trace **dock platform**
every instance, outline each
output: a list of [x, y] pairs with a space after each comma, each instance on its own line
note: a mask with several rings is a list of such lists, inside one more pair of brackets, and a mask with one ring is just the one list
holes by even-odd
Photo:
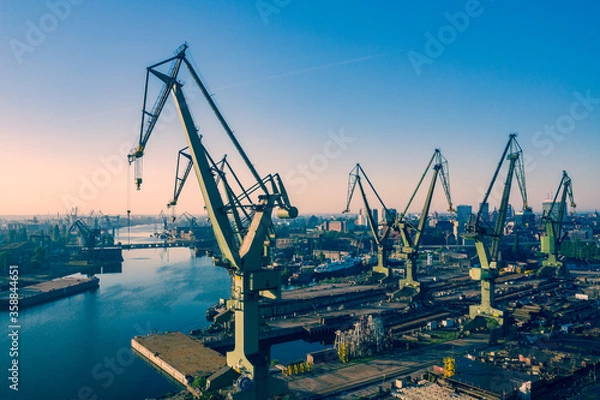
[[198, 377], [208, 378], [226, 365], [226, 357], [188, 336], [180, 332], [168, 332], [134, 337], [131, 342], [132, 348], [153, 365], [161, 370], [178, 382], [194, 394], [198, 393], [191, 383]]
[[[58, 299], [67, 297], [90, 290], [95, 289], [99, 287], [99, 279], [96, 277], [88, 277], [81, 275], [72, 275], [29, 286], [18, 288], [19, 307], [24, 308]], [[0, 305], [3, 309], [7, 309], [10, 298], [10, 290], [0, 293]]]

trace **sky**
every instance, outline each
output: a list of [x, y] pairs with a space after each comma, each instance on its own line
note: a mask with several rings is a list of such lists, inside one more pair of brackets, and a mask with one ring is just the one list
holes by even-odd
[[[160, 214], [172, 196], [177, 151], [185, 146], [184, 134], [171, 98], [146, 149], [142, 190], [135, 191], [125, 156], [136, 142], [139, 131], [146, 67], [170, 57], [184, 41], [189, 44], [188, 54], [260, 175], [279, 172], [299, 213], [340, 213], [346, 206], [348, 173], [359, 162], [388, 206], [403, 210], [436, 147], [448, 158], [452, 203], [477, 205], [483, 197], [511, 132], [517, 132], [525, 160], [529, 204], [539, 213], [543, 201], [556, 192], [563, 169], [570, 173], [578, 211], [600, 210], [600, 129], [600, 44], [599, 5], [589, 0], [573, 6], [559, 1], [531, 2], [482, 0], [426, 2], [328, 2], [291, 0], [128, 2], [109, 0], [58, 0], [38, 1], [2, 0], [0, 10], [0, 215], [42, 215], [63, 213], [76, 206], [80, 214], [101, 211], [105, 214]], [[234, 160], [236, 155], [188, 75], [179, 75], [205, 146], [217, 160], [225, 153]], [[203, 214], [204, 205], [196, 180], [188, 180], [175, 213]], [[443, 212], [448, 208], [439, 184], [431, 209]], [[517, 210], [522, 204], [516, 185], [510, 200]], [[355, 197], [350, 208], [355, 213], [364, 205]], [[490, 200], [490, 210], [498, 201], [500, 186]], [[419, 195], [411, 212], [421, 209], [423, 196]], [[240, 163], [237, 172], [247, 177]]]

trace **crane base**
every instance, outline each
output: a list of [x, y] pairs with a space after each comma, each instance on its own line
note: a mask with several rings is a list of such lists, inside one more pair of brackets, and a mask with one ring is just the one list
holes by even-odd
[[390, 294], [390, 301], [399, 300], [407, 300], [411, 302], [415, 301], [423, 295], [423, 294], [419, 285], [411, 286], [407, 285], [403, 286], [401, 283], [401, 288], [398, 290]]
[[568, 277], [568, 271], [564, 265], [562, 263], [558, 264], [543, 264], [541, 268], [538, 271], [537, 276], [543, 278], [551, 278], [553, 277], [564, 278]]
[[376, 282], [381, 284], [385, 284], [389, 283], [393, 281], [390, 270], [389, 268], [381, 267], [377, 267], [377, 266], [372, 268], [371, 275], [369, 279], [372, 282]]
[[504, 324], [504, 311], [490, 307], [485, 307], [481, 305], [471, 305], [469, 308], [469, 314], [471, 319], [474, 320], [479, 317], [483, 317], [483, 318], [495, 320], [498, 325], [503, 326]]
[[242, 391], [236, 388], [236, 392], [230, 393], [230, 398], [234, 400], [264, 400], [282, 396], [289, 392], [287, 385], [287, 383], [279, 379], [273, 377], [269, 377], [267, 387], [268, 388], [260, 387], [254, 383], [252, 385], [249, 389]]

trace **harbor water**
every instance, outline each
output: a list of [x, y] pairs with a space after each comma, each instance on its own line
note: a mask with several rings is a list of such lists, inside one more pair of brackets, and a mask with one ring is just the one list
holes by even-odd
[[[0, 389], [0, 399], [42, 399], [83, 400], [106, 399], [143, 399], [157, 397], [180, 389], [131, 353], [131, 337], [153, 332], [176, 331], [187, 333], [191, 330], [208, 326], [205, 316], [206, 309], [220, 299], [229, 297], [230, 277], [224, 269], [216, 267], [208, 257], [196, 257], [189, 248], [156, 249], [124, 250], [122, 268], [119, 273], [103, 273], [97, 275], [100, 280], [99, 289], [19, 311], [20, 326], [18, 342], [19, 392], [9, 389], [8, 353], [12, 340], [8, 335], [8, 312], [0, 313], [4, 320], [0, 342], [5, 377]], [[318, 344], [291, 344], [274, 346], [273, 357], [283, 361], [301, 358], [300, 349], [305, 352], [321, 348]], [[148, 240], [153, 227], [140, 228], [131, 231], [131, 243]], [[121, 237], [120, 241], [125, 244], [128, 238]]]

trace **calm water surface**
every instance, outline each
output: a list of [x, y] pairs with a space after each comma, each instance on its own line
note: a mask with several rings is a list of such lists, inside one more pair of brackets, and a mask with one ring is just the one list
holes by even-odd
[[[122, 273], [99, 274], [100, 288], [94, 292], [89, 292], [24, 310], [20, 312], [19, 363], [19, 393], [8, 390], [8, 371], [4, 368], [0, 390], [0, 398], [35, 399], [98, 399], [142, 399], [167, 393], [178, 389], [149, 366], [131, 354], [130, 341], [133, 336], [158, 331], [179, 331], [187, 333], [192, 329], [206, 326], [205, 309], [230, 293], [230, 279], [225, 269], [213, 267], [210, 259], [193, 257], [189, 248], [173, 248], [168, 250], [160, 249], [145, 249], [125, 251]], [[8, 315], [4, 311], [0, 316], [4, 321], [1, 327], [0, 347], [4, 366], [8, 366]]]
[[[132, 355], [130, 341], [133, 336], [152, 332], [177, 331], [187, 333], [192, 329], [206, 327], [208, 323], [205, 318], [206, 308], [221, 299], [229, 297], [230, 279], [225, 269], [213, 267], [211, 260], [205, 257], [195, 258], [187, 247], [166, 249], [146, 249], [123, 251], [124, 260], [121, 273], [99, 274], [100, 288], [94, 292], [88, 292], [20, 311], [19, 362], [19, 392], [9, 391], [8, 370], [10, 341], [8, 335], [8, 313], [0, 313], [2, 319], [0, 345], [1, 358], [4, 372], [0, 389], [0, 399], [61, 399], [66, 400], [121, 399], [145, 399], [180, 390], [144, 362]], [[305, 352], [322, 348], [319, 344], [296, 342], [275, 346], [271, 356], [285, 362], [302, 358]], [[156, 227], [147, 226], [131, 228], [131, 243], [151, 241], [149, 235]], [[128, 237], [123, 235], [116, 240], [127, 243]]]

